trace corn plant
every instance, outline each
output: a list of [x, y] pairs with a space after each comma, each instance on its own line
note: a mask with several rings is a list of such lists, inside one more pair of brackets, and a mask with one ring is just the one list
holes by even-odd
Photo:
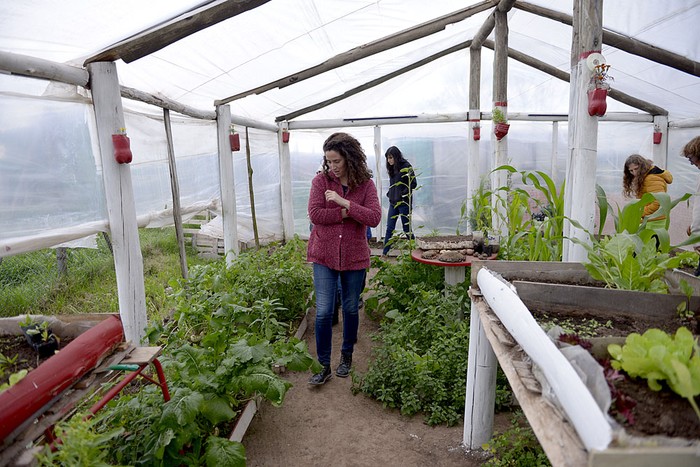
[[524, 188], [500, 187], [496, 191], [503, 192], [505, 196], [498, 197], [498, 202], [503, 203], [507, 234], [500, 244], [502, 258], [512, 260], [545, 261], [560, 261], [562, 257], [563, 245], [564, 203], [564, 184], [557, 186], [546, 173], [539, 171], [519, 171], [508, 164], [494, 169], [507, 171], [510, 175], [519, 174], [524, 185], [533, 187], [545, 200], [534, 197]]

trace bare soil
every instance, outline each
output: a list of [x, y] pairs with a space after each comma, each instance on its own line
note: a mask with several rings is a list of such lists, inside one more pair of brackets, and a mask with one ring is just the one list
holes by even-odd
[[[269, 404], [263, 404], [251, 424], [243, 440], [249, 466], [322, 466], [326, 465], [349, 466], [451, 466], [470, 467], [482, 465], [488, 457], [482, 450], [468, 452], [462, 447], [463, 423], [452, 427], [442, 426], [427, 426], [420, 415], [408, 418], [395, 409], [384, 408], [381, 403], [361, 393], [353, 396], [351, 378], [339, 378], [334, 375], [324, 386], [310, 386], [307, 382], [311, 374], [288, 372], [283, 376], [293, 383], [281, 407], [273, 407]], [[361, 374], [366, 372], [371, 356], [371, 348], [377, 344], [370, 338], [380, 327], [361, 310], [359, 336], [353, 356], [353, 370]], [[339, 362], [342, 337], [342, 316], [341, 322], [333, 327], [333, 371]], [[308, 317], [309, 328], [304, 336], [311, 353], [315, 356], [314, 311]], [[510, 428], [510, 414], [496, 414], [494, 429], [502, 433]]]
[[[620, 423], [628, 433], [637, 436], [659, 435], [696, 440], [700, 440], [700, 421], [688, 400], [679, 396], [667, 387], [658, 392], [649, 388], [646, 379], [638, 378], [631, 378], [623, 373], [624, 377], [613, 382], [615, 388], [622, 397], [629, 398], [633, 406], [632, 413], [632, 422], [614, 412], [614, 406], [610, 415]], [[645, 320], [612, 315], [605, 317], [612, 322], [612, 327], [601, 326], [595, 330], [598, 337], [624, 337], [633, 332], [641, 334], [653, 327], [673, 335], [680, 326], [685, 326], [697, 336], [698, 323], [696, 319], [682, 320]], [[582, 322], [593, 319], [603, 323], [599, 314], [595, 315], [586, 312], [574, 313], [557, 316], [575, 322]], [[533, 311], [533, 316], [540, 322], [551, 319], [551, 315], [546, 318], [544, 314]], [[597, 360], [604, 366], [604, 360], [598, 356]], [[696, 403], [700, 402], [697, 396]]]

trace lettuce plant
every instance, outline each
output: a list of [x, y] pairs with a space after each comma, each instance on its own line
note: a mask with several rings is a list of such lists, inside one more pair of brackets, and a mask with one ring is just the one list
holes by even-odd
[[682, 397], [687, 399], [700, 420], [700, 411], [694, 397], [700, 394], [700, 349], [697, 340], [687, 328], [681, 326], [673, 337], [661, 330], [653, 328], [648, 330], [642, 335], [635, 333], [628, 335], [624, 345], [612, 344], [608, 346], [608, 351], [613, 359], [611, 363], [613, 368], [623, 370], [632, 377], [639, 377], [647, 379], [649, 388], [655, 391], [662, 390], [661, 382], [665, 381], [669, 388]]

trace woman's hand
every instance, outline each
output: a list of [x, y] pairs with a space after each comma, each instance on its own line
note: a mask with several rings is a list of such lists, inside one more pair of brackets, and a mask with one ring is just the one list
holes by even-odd
[[333, 190], [325, 190], [325, 198], [327, 202], [334, 202], [345, 209], [349, 209], [350, 202], [341, 196]]

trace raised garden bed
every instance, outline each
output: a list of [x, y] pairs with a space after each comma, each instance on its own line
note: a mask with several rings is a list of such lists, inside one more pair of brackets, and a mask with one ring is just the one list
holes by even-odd
[[[672, 333], [683, 324], [697, 335], [697, 321], [681, 320], [675, 307], [685, 299], [685, 295], [667, 295], [604, 289], [591, 279], [582, 265], [573, 263], [496, 262], [474, 262], [472, 270], [472, 335], [470, 345], [470, 366], [473, 358], [482, 366], [478, 369], [470, 368], [467, 385], [468, 401], [472, 390], [471, 412], [480, 417], [465, 418], [465, 443], [478, 429], [478, 423], [484, 424], [485, 411], [479, 412], [478, 403], [489, 400], [478, 392], [488, 392], [489, 384], [483, 380], [493, 372], [490, 351], [507, 376], [516, 397], [544, 449], [553, 465], [590, 466], [629, 465], [700, 465], [700, 423], [688, 401], [667, 390], [660, 393], [649, 390], [646, 380], [630, 379], [615, 384], [616, 389], [636, 400], [633, 426], [614, 413], [605, 414], [596, 406], [589, 411], [584, 404], [593, 398], [571, 366], [561, 355], [538, 355], [539, 351], [553, 345], [539, 328], [539, 323], [554, 319], [600, 323], [596, 335], [616, 336], [621, 339], [631, 332], [641, 333], [652, 327]], [[692, 296], [690, 303], [691, 309], [700, 310], [700, 297]], [[489, 346], [476, 349], [480, 336], [485, 336]], [[500, 280], [482, 268], [495, 272], [506, 281]], [[510, 304], [502, 310], [503, 300]], [[553, 394], [549, 400], [542, 393]]]

